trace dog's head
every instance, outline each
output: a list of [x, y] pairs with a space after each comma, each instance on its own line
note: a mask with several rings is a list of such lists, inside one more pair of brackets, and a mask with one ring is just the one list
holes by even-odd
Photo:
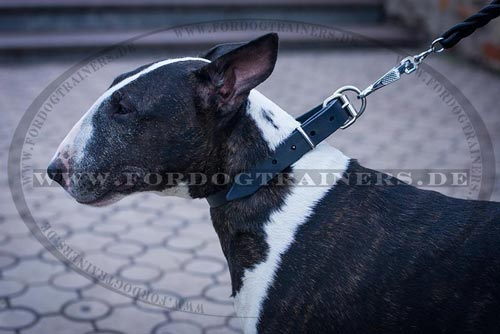
[[193, 172], [203, 172], [215, 144], [231, 126], [246, 101], [251, 90], [271, 74], [277, 57], [278, 39], [277, 34], [268, 34], [250, 42], [221, 45], [210, 50], [201, 58], [181, 58], [157, 62], [118, 76], [107, 91], [95, 102], [62, 142], [48, 168], [48, 174], [79, 202], [88, 204], [101, 205], [113, 202], [132, 192], [147, 191], [176, 192], [172, 180], [160, 179], [158, 175]]

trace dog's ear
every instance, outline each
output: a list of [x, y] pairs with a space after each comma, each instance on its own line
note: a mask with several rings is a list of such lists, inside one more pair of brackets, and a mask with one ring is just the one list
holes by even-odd
[[238, 42], [236, 43], [229, 43], [221, 44], [217, 45], [206, 51], [199, 54], [199, 57], [202, 58], [212, 61], [221, 56], [239, 47], [243, 46], [247, 42]]
[[206, 107], [216, 108], [220, 116], [225, 116], [239, 109], [246, 100], [250, 91], [269, 77], [273, 70], [276, 62], [278, 50], [278, 35], [274, 33], [267, 34], [249, 42], [236, 46], [231, 50], [224, 53], [221, 49], [212, 49], [209, 53], [213, 55], [222, 52], [220, 56], [216, 57], [213, 61], [196, 70], [195, 74], [201, 81], [199, 93], [203, 101], [205, 101]]

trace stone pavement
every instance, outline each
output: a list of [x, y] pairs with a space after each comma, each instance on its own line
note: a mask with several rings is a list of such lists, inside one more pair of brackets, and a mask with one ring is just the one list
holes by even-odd
[[[92, 263], [124, 281], [168, 297], [176, 306], [191, 306], [191, 313], [149, 305], [109, 290], [76, 273], [59, 261], [32, 236], [15, 209], [4, 172], [0, 177], [1, 190], [0, 197], [0, 333], [65, 333], [123, 333], [132, 334], [161, 333], [189, 334], [204, 333], [241, 333], [239, 319], [235, 318], [230, 296], [230, 282], [226, 263], [209, 219], [207, 206], [204, 202], [160, 197], [153, 194], [134, 195], [106, 208], [94, 208], [78, 205], [59, 188], [37, 188], [27, 192], [26, 196], [32, 213], [40, 224], [49, 223], [52, 229], [69, 245]], [[348, 130], [331, 137], [329, 141], [366, 166], [377, 169], [415, 168], [422, 169], [468, 169], [472, 163], [462, 126], [440, 95], [424, 76], [422, 80], [417, 77], [407, 77], [398, 84], [376, 93], [369, 98], [368, 110], [361, 120]], [[382, 50], [343, 50], [332, 51], [284, 52], [280, 57], [274, 75], [259, 89], [285, 109], [296, 115], [319, 102], [339, 86], [349, 84], [364, 87], [381, 75], [396, 62], [396, 54]], [[9, 145], [15, 127], [32, 100], [55, 78], [72, 64], [58, 59], [34, 63], [0, 63], [0, 108], [2, 115], [0, 126], [0, 170], [6, 170]], [[162, 55], [134, 57], [109, 64], [88, 78], [59, 103], [41, 132], [32, 158], [33, 168], [44, 168], [61, 140], [78, 118], [106, 88], [114, 76], [150, 61], [176, 55], [166, 53]], [[464, 63], [450, 56], [429, 58], [429, 63], [452, 82], [469, 98], [486, 124], [496, 155], [500, 157], [500, 112], [497, 101], [500, 90], [500, 77], [468, 63]], [[434, 189], [458, 197], [467, 197], [467, 187], [443, 187]], [[492, 200], [500, 200], [500, 187], [497, 180]]]

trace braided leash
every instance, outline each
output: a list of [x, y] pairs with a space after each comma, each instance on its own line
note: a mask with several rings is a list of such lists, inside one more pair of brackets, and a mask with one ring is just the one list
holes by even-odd
[[462, 39], [472, 34], [475, 30], [484, 26], [490, 21], [496, 17], [500, 16], [500, 0], [495, 0], [490, 4], [483, 8], [477, 13], [469, 17], [462, 22], [454, 26], [445, 32], [441, 36], [442, 40], [439, 42], [444, 49], [448, 49], [454, 46]]

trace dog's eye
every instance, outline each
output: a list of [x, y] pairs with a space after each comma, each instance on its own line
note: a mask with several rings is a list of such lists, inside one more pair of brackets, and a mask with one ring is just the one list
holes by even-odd
[[119, 91], [117, 91], [113, 93], [112, 98], [112, 102], [114, 106], [114, 114], [121, 115], [129, 114], [133, 112], [134, 110], [133, 106], [132, 106], [124, 99], [122, 93]]
[[134, 111], [132, 107], [128, 106], [127, 105], [123, 103], [119, 103], [116, 108], [116, 109], [115, 113], [121, 115], [132, 113]]

